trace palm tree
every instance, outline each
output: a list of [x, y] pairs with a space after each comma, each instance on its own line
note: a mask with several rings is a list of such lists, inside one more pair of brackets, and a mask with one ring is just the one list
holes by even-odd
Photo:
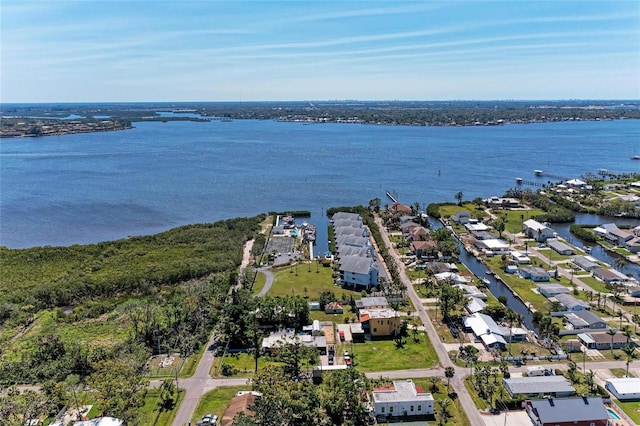
[[588, 374], [587, 372], [585, 375], [585, 383], [588, 385], [590, 393], [593, 393], [594, 385], [594, 372], [591, 370], [590, 369]]
[[451, 400], [447, 398], [443, 398], [445, 399], [438, 399], [437, 402], [439, 408], [438, 412], [439, 424], [444, 425], [446, 421], [449, 416], [447, 410], [447, 409], [451, 402]]
[[450, 366], [445, 368], [445, 376], [447, 379], [447, 392], [449, 392], [450, 386], [450, 379], [454, 377], [455, 371], [456, 370], [452, 367]]
[[607, 332], [611, 337], [611, 353], [613, 356], [613, 343], [614, 337], [617, 332], [617, 331], [613, 329], [609, 329]]
[[625, 336], [627, 345], [629, 345], [633, 334], [629, 325], [625, 325], [622, 329], [622, 334]]
[[629, 366], [632, 361], [634, 357], [635, 347], [628, 344], [628, 345], [622, 348], [623, 352], [625, 353], [627, 357], [626, 366], [626, 376], [629, 377]]
[[459, 191], [461, 192], [456, 193], [455, 198], [458, 202], [458, 205], [462, 205], [463, 192]]

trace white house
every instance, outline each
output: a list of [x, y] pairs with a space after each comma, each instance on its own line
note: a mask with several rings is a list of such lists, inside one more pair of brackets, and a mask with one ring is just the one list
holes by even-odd
[[349, 256], [342, 256], [339, 262], [338, 271], [340, 279], [339, 282], [342, 286], [354, 287], [363, 287], [367, 289], [378, 285], [379, 272], [375, 260], [369, 257]]
[[503, 331], [490, 316], [478, 312], [463, 318], [463, 323], [466, 329], [470, 329], [478, 339], [480, 339], [487, 348], [492, 349], [498, 347], [505, 348], [507, 343], [503, 336]]
[[613, 396], [619, 400], [625, 400], [640, 399], [640, 378], [611, 378], [605, 380], [605, 387]]
[[516, 263], [521, 264], [529, 264], [531, 263], [531, 259], [525, 254], [518, 251], [511, 251], [510, 255], [511, 257]]
[[374, 411], [377, 416], [390, 417], [401, 417], [424, 416], [434, 414], [434, 401], [433, 396], [414, 384], [411, 379], [394, 381], [392, 387], [378, 388], [373, 389], [373, 395]]
[[532, 238], [539, 242], [543, 242], [550, 238], [554, 237], [554, 231], [550, 228], [532, 219], [529, 219], [523, 223], [523, 232], [530, 238]]

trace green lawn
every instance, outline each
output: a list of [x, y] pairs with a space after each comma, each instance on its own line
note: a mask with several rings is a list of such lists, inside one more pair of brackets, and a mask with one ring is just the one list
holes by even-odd
[[[224, 377], [221, 373], [222, 364], [232, 365], [237, 370], [237, 374], [233, 375], [233, 377], [252, 377], [255, 371], [255, 362], [253, 354], [243, 353], [237, 353], [235, 354], [228, 354], [223, 358], [217, 357], [214, 362], [210, 371], [211, 377]], [[270, 360], [269, 356], [261, 356], [258, 360], [258, 369], [261, 370], [267, 365], [277, 364]]]
[[[454, 399], [448, 409], [448, 412], [450, 416], [445, 425], [466, 426], [470, 426], [470, 423], [464, 411], [460, 405], [458, 400]], [[450, 398], [447, 393], [446, 379], [443, 377], [441, 382], [437, 385], [437, 391], [432, 393], [435, 402], [440, 399]], [[431, 384], [428, 378], [415, 378], [417, 379], [412, 379], [416, 385], [422, 387], [427, 392], [431, 392]], [[453, 391], [452, 387], [449, 391]], [[436, 410], [438, 406], [436, 402]]]
[[195, 352], [190, 356], [187, 359], [180, 373], [180, 378], [187, 378], [193, 376], [197, 368], [198, 363], [201, 358], [203, 353], [206, 348], [206, 344], [201, 346], [199, 350]]
[[198, 404], [191, 422], [194, 426], [205, 414], [214, 414], [218, 416], [220, 421], [224, 412], [229, 405], [231, 400], [239, 390], [251, 390], [249, 386], [237, 386], [235, 387], [222, 387], [211, 391], [202, 396]]
[[498, 217], [502, 218], [505, 223], [505, 231], [512, 233], [519, 233], [522, 229], [522, 223], [527, 220], [534, 217], [534, 216], [544, 214], [543, 210], [534, 209], [530, 210], [493, 210], [493, 214]]
[[[358, 369], [364, 372], [384, 371], [399, 370], [411, 368], [427, 368], [436, 365], [438, 361], [437, 355], [426, 334], [423, 332], [418, 333], [419, 343], [414, 343], [411, 330], [409, 330], [409, 335], [406, 339], [406, 344], [401, 348], [397, 348], [393, 340], [381, 340], [369, 341], [353, 344], [352, 348], [355, 355], [355, 362]], [[343, 348], [351, 351], [351, 346]]]
[[268, 294], [272, 296], [297, 295], [303, 296], [308, 296], [309, 301], [318, 300], [321, 292], [328, 291], [333, 291], [339, 299], [342, 293], [360, 298], [360, 293], [347, 290], [335, 285], [332, 275], [333, 271], [330, 267], [320, 267], [316, 269], [313, 264], [309, 273], [308, 265], [302, 264], [297, 267], [287, 267], [272, 271], [274, 274], [274, 282]]
[[170, 426], [172, 423], [180, 403], [184, 395], [184, 391], [182, 389], [178, 395], [178, 400], [173, 409], [169, 411], [163, 411], [159, 414], [157, 403], [161, 392], [157, 389], [149, 389], [145, 397], [145, 404], [139, 411], [139, 416], [140, 424], [145, 425], [166, 426]]
[[[626, 377], [626, 369], [622, 368], [614, 368], [610, 369], [610, 371], [615, 377], [620, 378]], [[632, 376], [632, 374], [629, 375]]]
[[620, 401], [616, 399], [613, 399], [616, 405], [618, 405], [636, 424], [640, 424], [640, 401]]
[[611, 291], [610, 290], [606, 288], [605, 283], [595, 278], [590, 276], [591, 277], [580, 277], [579, 279], [591, 288], [596, 292], [604, 293], [608, 293]]
[[253, 294], [258, 294], [263, 288], [266, 283], [266, 275], [261, 273], [258, 273], [252, 289]]

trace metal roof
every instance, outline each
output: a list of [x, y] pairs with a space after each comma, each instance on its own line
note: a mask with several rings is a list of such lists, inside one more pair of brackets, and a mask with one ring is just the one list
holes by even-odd
[[534, 416], [544, 424], [553, 424], [567, 422], [573, 423], [608, 419], [608, 413], [602, 401], [601, 397], [583, 397], [578, 398], [551, 398], [538, 400], [526, 401], [530, 406]]
[[506, 388], [511, 395], [524, 394], [546, 394], [562, 392], [575, 392], [575, 389], [564, 376], [530, 376], [528, 377], [516, 377], [503, 379]]

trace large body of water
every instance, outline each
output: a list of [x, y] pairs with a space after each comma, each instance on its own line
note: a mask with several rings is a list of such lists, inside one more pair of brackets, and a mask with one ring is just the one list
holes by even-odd
[[549, 177], [535, 178], [534, 168], [569, 179], [604, 168], [614, 172], [640, 172], [640, 162], [629, 159], [640, 152], [640, 120], [549, 123], [492, 127], [397, 127], [344, 124], [305, 124], [268, 121], [238, 120], [231, 122], [198, 122], [136, 123], [134, 130], [37, 138], [3, 139], [0, 146], [0, 245], [16, 248], [44, 245], [67, 245], [102, 241], [158, 232], [183, 224], [213, 221], [271, 211], [306, 210], [313, 212], [310, 221], [324, 227], [323, 211], [332, 206], [363, 204], [376, 197], [388, 202], [384, 192], [389, 191], [406, 204], [455, 201], [455, 193], [462, 191], [465, 199], [502, 195], [507, 188], [515, 186], [515, 177], [546, 182]]

